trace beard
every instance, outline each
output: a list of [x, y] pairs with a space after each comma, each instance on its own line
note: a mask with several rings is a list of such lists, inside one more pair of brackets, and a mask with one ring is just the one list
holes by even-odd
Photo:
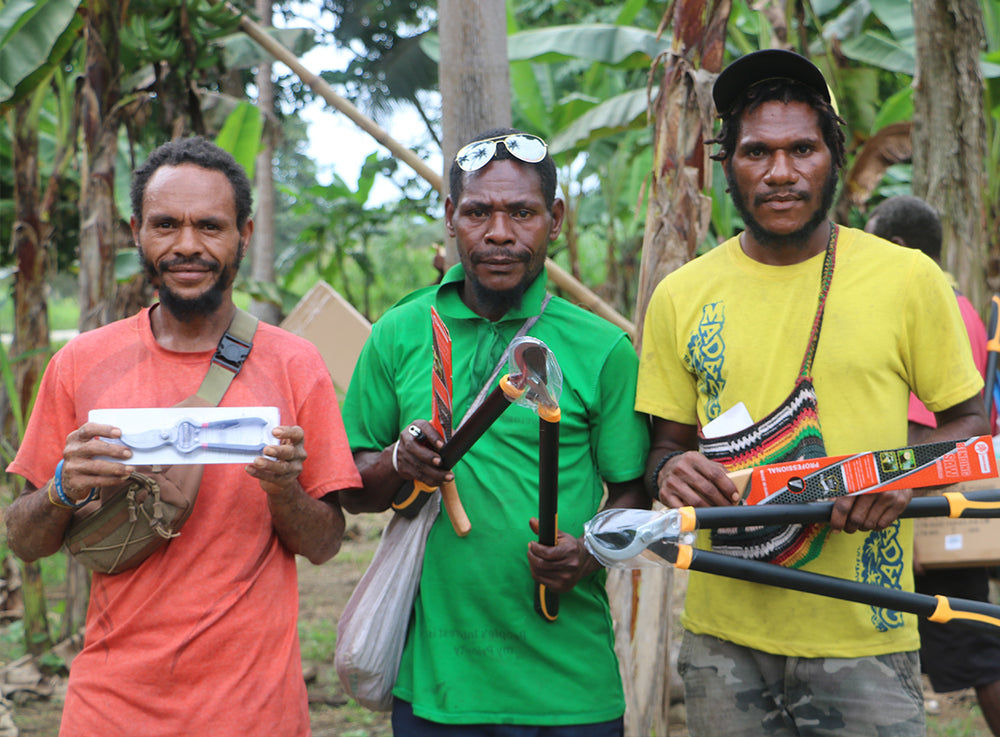
[[[187, 323], [197, 318], [213, 314], [221, 307], [224, 294], [234, 281], [243, 257], [242, 240], [236, 256], [230, 264], [221, 264], [196, 257], [190, 258], [177, 258], [154, 264], [147, 260], [141, 247], [138, 248], [140, 263], [149, 282], [157, 287], [160, 303], [178, 321]], [[181, 296], [166, 285], [163, 275], [166, 270], [181, 265], [193, 265], [210, 270], [218, 276], [206, 291], [194, 297], [189, 298]]]
[[466, 278], [471, 286], [474, 297], [478, 304], [489, 312], [497, 314], [505, 314], [512, 310], [520, 308], [525, 293], [541, 272], [545, 260], [541, 260], [536, 264], [531, 263], [531, 256], [526, 256], [521, 260], [525, 262], [527, 267], [524, 277], [512, 288], [505, 290], [497, 290], [486, 286], [476, 278], [474, 268], [476, 264], [488, 258], [489, 254], [483, 253], [470, 256], [465, 249], [459, 248], [459, 255], [466, 274]]
[[[785, 234], [775, 233], [765, 228], [752, 214], [746, 202], [747, 197], [732, 175], [730, 166], [725, 166], [724, 169], [731, 198], [745, 225], [755, 240], [765, 247], [781, 248], [786, 247], [803, 248], [807, 246], [809, 238], [822, 223], [826, 221], [834, 199], [838, 182], [838, 173], [836, 167], [831, 167], [829, 176], [823, 186], [820, 203], [816, 211], [804, 225], [795, 231]], [[808, 201], [813, 197], [800, 191], [796, 191]]]
[[523, 297], [533, 279], [525, 279], [509, 290], [495, 290], [485, 286], [474, 278], [470, 278], [470, 282], [475, 297], [478, 303], [492, 313], [501, 314], [520, 308]]

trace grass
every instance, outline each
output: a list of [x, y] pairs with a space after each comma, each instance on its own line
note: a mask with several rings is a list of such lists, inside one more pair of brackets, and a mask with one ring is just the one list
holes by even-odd
[[374, 550], [355, 550], [346, 546], [341, 548], [337, 555], [338, 561], [350, 565], [360, 566], [362, 571], [366, 569], [370, 563], [374, 554]]
[[312, 661], [328, 662], [332, 661], [337, 637], [337, 623], [329, 620], [304, 620], [300, 618], [298, 628], [303, 660]]
[[981, 714], [978, 707], [970, 707], [970, 713], [963, 717], [944, 720], [931, 716], [927, 716], [927, 737], [986, 737], [982, 730], [982, 717], [977, 715]]

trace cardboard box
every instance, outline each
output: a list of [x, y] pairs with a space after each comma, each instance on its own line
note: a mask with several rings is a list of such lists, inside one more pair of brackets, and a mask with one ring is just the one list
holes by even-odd
[[[1000, 565], [1000, 518], [988, 519], [954, 519], [944, 517], [940, 518], [924, 518], [915, 520], [915, 554], [926, 568], [944, 568]], [[956, 485], [946, 490], [967, 490], [999, 488], [1000, 479], [989, 478]]]
[[339, 397], [344, 398], [356, 362], [361, 350], [371, 331], [371, 323], [326, 282], [320, 281], [304, 296], [282, 323], [281, 327], [312, 342], [320, 352], [330, 373]]

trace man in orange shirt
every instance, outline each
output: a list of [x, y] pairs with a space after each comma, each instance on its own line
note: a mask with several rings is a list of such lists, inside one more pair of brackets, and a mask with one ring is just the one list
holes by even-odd
[[[305, 737], [311, 730], [297, 634], [298, 597], [295, 555], [300, 554], [317, 564], [331, 558], [340, 547], [345, 521], [335, 492], [362, 484], [349, 450], [330, 376], [316, 349], [306, 341], [270, 325], [259, 324], [250, 353], [220, 403], [232, 407], [277, 406], [280, 419], [273, 442], [248, 463], [205, 465], [194, 511], [181, 532], [134, 569], [111, 575], [94, 573], [83, 651], [73, 660], [59, 735], [112, 737], [200, 735]], [[161, 145], [135, 174], [132, 187], [132, 230], [146, 274], [158, 289], [160, 302], [136, 315], [80, 335], [58, 352], [47, 367], [21, 449], [7, 470], [26, 478], [25, 490], [6, 511], [9, 547], [28, 562], [58, 552], [70, 521], [95, 488], [120, 486], [135, 469], [129, 448], [100, 439], [121, 437], [120, 428], [86, 421], [92, 408], [173, 407], [194, 395], [235, 312], [232, 283], [252, 232], [250, 182], [231, 155], [198, 137]]]

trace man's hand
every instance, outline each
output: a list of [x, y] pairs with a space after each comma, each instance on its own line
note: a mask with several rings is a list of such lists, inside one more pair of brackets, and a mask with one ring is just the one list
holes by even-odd
[[303, 445], [304, 431], [300, 426], [278, 426], [273, 429], [272, 433], [279, 441], [277, 445], [269, 445], [264, 448], [261, 455], [254, 458], [253, 463], [245, 467], [247, 473], [258, 480], [263, 490], [269, 494], [278, 495], [297, 482], [307, 455]]
[[[126, 481], [135, 468], [124, 463], [132, 456], [132, 451], [125, 446], [106, 442], [100, 438], [117, 438], [121, 436], [120, 428], [109, 425], [88, 422], [69, 434], [63, 453], [63, 465], [61, 471], [61, 482], [64, 493], [75, 503], [87, 497], [91, 488], [116, 486]], [[98, 456], [120, 459], [120, 462], [98, 459]]]
[[863, 494], [840, 498], [835, 501], [830, 523], [832, 528], [850, 533], [861, 531], [876, 531], [884, 529], [896, 521], [911, 499], [913, 494], [912, 490], [904, 489]]
[[739, 501], [741, 493], [727, 474], [723, 466], [710, 460], [697, 451], [689, 451], [673, 457], [663, 466], [657, 478], [658, 498], [665, 506], [672, 508], [687, 506], [699, 507], [714, 506], [727, 506]]
[[[684, 507], [727, 506], [739, 501], [740, 493], [721, 465], [711, 461], [694, 449], [698, 447], [697, 427], [653, 416], [653, 437], [647, 465], [646, 484], [653, 483], [649, 493], [669, 508]], [[667, 462], [660, 467], [655, 480], [650, 478], [664, 459], [669, 456]]]
[[452, 471], [440, 469], [441, 460], [439, 452], [445, 443], [443, 439], [429, 422], [422, 420], [415, 420], [400, 433], [395, 453], [395, 466], [397, 473], [405, 479], [417, 480], [432, 488], [440, 487], [442, 483], [455, 479]]
[[279, 441], [277, 445], [269, 445], [245, 469], [246, 473], [257, 479], [262, 489], [268, 494], [267, 501], [275, 531], [282, 542], [292, 553], [304, 556], [316, 565], [333, 557], [341, 546], [345, 525], [344, 516], [335, 491], [320, 499], [315, 499], [305, 492], [298, 480], [307, 456], [304, 446], [304, 430], [299, 426], [278, 426], [271, 432]]
[[[589, 553], [582, 540], [560, 531], [557, 534], [557, 544], [553, 546], [543, 545], [537, 541], [530, 541], [528, 547], [528, 558], [531, 574], [534, 580], [556, 593], [566, 593], [572, 590], [579, 581], [599, 568], [601, 564]], [[538, 518], [531, 518], [530, 527], [537, 536], [539, 527]]]

